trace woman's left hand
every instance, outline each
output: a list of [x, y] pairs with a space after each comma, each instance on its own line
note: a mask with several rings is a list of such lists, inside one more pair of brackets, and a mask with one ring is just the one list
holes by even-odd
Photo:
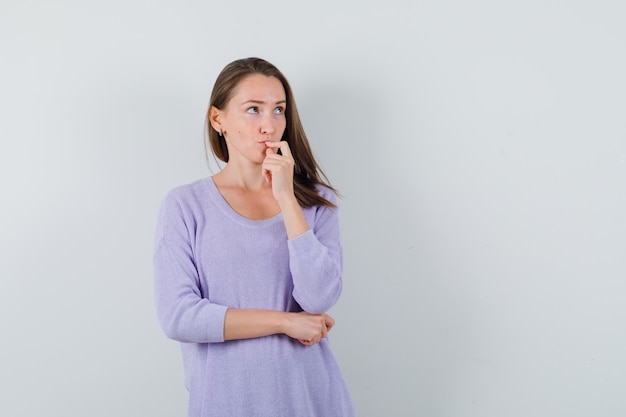
[[[295, 163], [289, 147], [288, 143], [284, 141], [274, 142], [269, 141], [265, 143], [266, 147], [266, 157], [262, 164], [263, 173], [267, 181], [271, 182], [273, 194], [275, 199], [280, 202], [283, 198], [289, 198], [294, 196], [294, 188], [293, 184], [294, 168]], [[280, 148], [281, 154], [276, 153]]]
[[[271, 183], [273, 195], [280, 207], [286, 229], [288, 239], [292, 239], [304, 233], [309, 230], [309, 226], [297, 199], [294, 192], [294, 172], [295, 162], [287, 142], [282, 141], [278, 142], [266, 142], [266, 156], [262, 164], [262, 171], [267, 181]], [[277, 154], [279, 149], [282, 154]]]

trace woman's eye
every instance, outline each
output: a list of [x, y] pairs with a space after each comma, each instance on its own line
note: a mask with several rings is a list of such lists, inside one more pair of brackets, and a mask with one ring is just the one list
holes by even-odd
[[251, 107], [247, 109], [247, 113], [253, 114], [257, 114], [258, 112], [258, 107]]
[[284, 108], [280, 107], [278, 107], [274, 110], [274, 114], [278, 115], [282, 115], [284, 112]]

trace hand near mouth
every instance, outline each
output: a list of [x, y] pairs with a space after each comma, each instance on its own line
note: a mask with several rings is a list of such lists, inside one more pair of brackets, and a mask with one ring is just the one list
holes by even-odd
[[284, 141], [275, 142], [269, 141], [265, 141], [266, 151], [266, 157], [262, 164], [263, 174], [266, 180], [272, 184], [273, 194], [275, 199], [280, 202], [283, 198], [294, 197], [293, 184], [294, 167], [295, 163], [289, 147], [288, 143]]
[[275, 142], [265, 141], [266, 151], [266, 156], [262, 164], [263, 174], [268, 182], [271, 183], [273, 196], [279, 204], [285, 225], [288, 239], [292, 239], [304, 233], [309, 230], [309, 226], [302, 210], [294, 193], [294, 172], [295, 162], [288, 143], [284, 141]]

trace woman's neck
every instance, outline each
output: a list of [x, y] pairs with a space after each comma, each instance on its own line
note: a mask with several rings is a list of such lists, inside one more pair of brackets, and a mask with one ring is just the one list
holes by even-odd
[[271, 186], [264, 177], [261, 165], [253, 164], [246, 165], [229, 162], [222, 170], [213, 177], [218, 184], [222, 186], [239, 188], [245, 190], [259, 190]]

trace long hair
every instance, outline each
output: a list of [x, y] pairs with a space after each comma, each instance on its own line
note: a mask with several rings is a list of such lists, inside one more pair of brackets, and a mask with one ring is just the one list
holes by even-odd
[[333, 203], [318, 194], [317, 186], [322, 185], [328, 188], [338, 195], [337, 190], [331, 186], [328, 179], [316, 161], [314, 157], [299, 116], [291, 88], [285, 76], [272, 64], [262, 59], [252, 57], [234, 61], [227, 65], [218, 76], [213, 88], [207, 113], [207, 121], [206, 125], [208, 142], [214, 155], [222, 161], [227, 163], [229, 159], [228, 151], [225, 139], [219, 135], [209, 122], [208, 110], [213, 106], [220, 110], [224, 109], [233, 95], [236, 87], [243, 78], [249, 75], [258, 74], [275, 77], [281, 82], [286, 94], [286, 127], [281, 139], [288, 143], [295, 162], [294, 173], [294, 192], [298, 202], [302, 207], [323, 206], [336, 207]]

